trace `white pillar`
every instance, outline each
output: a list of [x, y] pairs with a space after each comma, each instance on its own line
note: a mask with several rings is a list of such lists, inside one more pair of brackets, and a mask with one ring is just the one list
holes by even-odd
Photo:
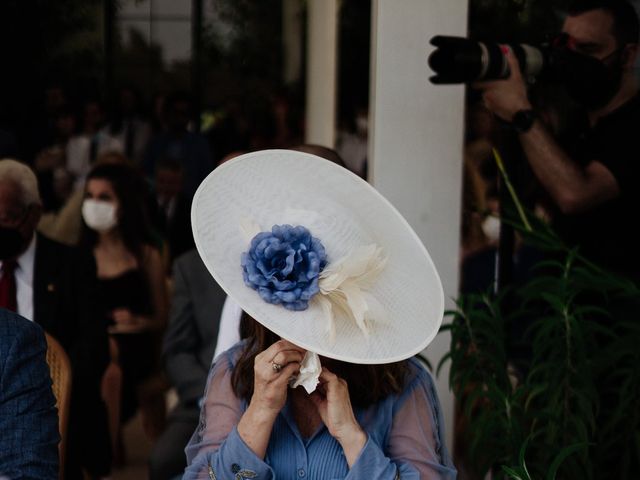
[[294, 84], [301, 78], [303, 33], [302, 4], [301, 0], [283, 0], [282, 6], [283, 54], [284, 65], [283, 66], [283, 80], [286, 85]]
[[[464, 89], [460, 86], [432, 86], [428, 80], [431, 73], [426, 59], [432, 50], [428, 40], [437, 34], [466, 36], [467, 0], [374, 0], [372, 6], [372, 42], [369, 155], [371, 180], [378, 190], [390, 200], [406, 218], [426, 245], [441, 276], [448, 308], [453, 306], [450, 299], [457, 297], [458, 281], [464, 114]], [[450, 449], [453, 441], [453, 395], [448, 388], [448, 368], [442, 371], [436, 385], [444, 412], [448, 444]], [[450, 335], [440, 334], [426, 352], [434, 367], [449, 349]]]
[[335, 140], [337, 46], [337, 30], [338, 0], [307, 0], [308, 16], [307, 79], [306, 104], [306, 125], [305, 142], [317, 144], [333, 148]]

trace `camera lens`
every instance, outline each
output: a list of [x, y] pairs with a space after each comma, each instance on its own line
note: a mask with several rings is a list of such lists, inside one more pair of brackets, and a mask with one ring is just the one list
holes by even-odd
[[[500, 44], [494, 43], [483, 43], [460, 37], [436, 36], [430, 41], [436, 48], [429, 57], [429, 65], [436, 74], [429, 79], [433, 84], [451, 84], [507, 78], [510, 74], [508, 63]], [[543, 50], [527, 45], [516, 44], [510, 46], [519, 63], [525, 78], [530, 79], [537, 77], [543, 69], [545, 62], [545, 55]]]

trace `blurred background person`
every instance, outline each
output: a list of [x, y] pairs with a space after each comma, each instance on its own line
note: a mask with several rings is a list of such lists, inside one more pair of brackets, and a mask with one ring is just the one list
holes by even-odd
[[75, 178], [75, 188], [82, 188], [84, 184], [84, 179], [100, 154], [111, 151], [123, 153], [124, 147], [121, 140], [111, 135], [103, 129], [106, 119], [103, 105], [98, 99], [89, 99], [84, 102], [82, 109], [82, 124], [81, 131], [69, 140], [66, 151], [66, 168]]
[[186, 465], [184, 450], [198, 423], [200, 404], [218, 338], [220, 317], [226, 295], [207, 270], [197, 251], [194, 249], [178, 257], [173, 266], [173, 291], [169, 321], [163, 344], [163, 360], [170, 383], [176, 389], [178, 396], [178, 403], [169, 415], [167, 427], [154, 446], [149, 463], [151, 480], [171, 479], [183, 472]]
[[[82, 206], [83, 230], [81, 245], [94, 256], [97, 267], [97, 277], [103, 318], [108, 322], [111, 341], [111, 361], [122, 371], [121, 400], [116, 405], [113, 398], [108, 402], [112, 433], [118, 459], [122, 459], [122, 448], [118, 426], [128, 421], [138, 409], [140, 388], [158, 369], [158, 345], [160, 336], [166, 324], [167, 310], [167, 298], [163, 264], [158, 246], [155, 242], [148, 220], [143, 193], [145, 189], [144, 182], [133, 168], [118, 164], [97, 165], [88, 175], [85, 190], [85, 198]], [[152, 433], [154, 424], [161, 428], [162, 418], [145, 418], [147, 431]], [[106, 388], [109, 381], [105, 380], [103, 395], [109, 395], [110, 389]], [[147, 415], [153, 410], [142, 408], [143, 415]]]
[[[50, 238], [66, 245], [77, 246], [80, 240], [82, 228], [82, 205], [84, 198], [84, 189], [79, 189], [71, 193], [62, 206], [56, 211], [44, 213], [38, 225], [38, 230], [46, 235]], [[115, 164], [130, 165], [129, 159], [122, 154], [117, 152], [107, 152], [100, 155], [96, 161], [96, 165], [109, 164]]]
[[164, 112], [167, 129], [157, 132], [151, 139], [145, 157], [143, 165], [145, 172], [149, 178], [153, 178], [158, 163], [166, 158], [170, 158], [178, 162], [182, 167], [184, 174], [182, 191], [187, 198], [192, 198], [198, 186], [213, 169], [213, 162], [208, 142], [204, 136], [189, 129], [189, 124], [192, 113], [192, 103], [190, 98], [186, 93], [176, 92], [166, 98]]
[[153, 209], [153, 223], [156, 229], [163, 235], [168, 249], [169, 265], [178, 257], [195, 246], [191, 229], [191, 198], [187, 197], [183, 191], [184, 177], [183, 167], [177, 159], [166, 158], [157, 162], [153, 184], [154, 186], [153, 199], [156, 204]]
[[128, 158], [136, 165], [141, 165], [145, 151], [151, 135], [151, 125], [143, 118], [141, 109], [139, 93], [132, 87], [121, 87], [119, 90], [115, 107], [110, 120], [104, 129], [105, 133], [117, 141], [122, 146], [124, 155]]
[[64, 203], [71, 193], [74, 179], [66, 169], [66, 152], [69, 141], [76, 132], [77, 122], [75, 113], [70, 106], [65, 105], [57, 109], [53, 119], [51, 137], [47, 145], [37, 153], [33, 166], [38, 178], [44, 211], [48, 212], [57, 211]]

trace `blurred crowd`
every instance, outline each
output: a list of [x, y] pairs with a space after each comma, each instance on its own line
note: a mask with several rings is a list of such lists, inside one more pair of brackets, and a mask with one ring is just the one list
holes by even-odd
[[[71, 102], [69, 93], [58, 84], [46, 88], [42, 110], [32, 117], [27, 128], [0, 131], [0, 205], [2, 245], [0, 253], [0, 306], [32, 320], [59, 341], [71, 359], [73, 383], [64, 470], [66, 478], [105, 478], [128, 458], [122, 441], [122, 426], [140, 412], [146, 434], [156, 446], [150, 462], [151, 478], [172, 478], [184, 469], [184, 447], [197, 425], [200, 398], [218, 339], [218, 329], [225, 295], [210, 277], [195, 250], [190, 218], [191, 200], [201, 181], [219, 164], [241, 153], [268, 148], [295, 148], [320, 155], [346, 166], [336, 151], [313, 145], [301, 145], [302, 127], [285, 95], [278, 95], [257, 105], [233, 100], [215, 113], [197, 114], [191, 97], [182, 91], [154, 97], [150, 108], [146, 108], [138, 91], [129, 87], [120, 88], [111, 105], [93, 97]], [[345, 132], [342, 143], [356, 174], [366, 175], [366, 114], [352, 133]], [[178, 392], [178, 404], [169, 415], [166, 410], [166, 394], [172, 386]], [[237, 321], [220, 341], [227, 346], [239, 338]]]

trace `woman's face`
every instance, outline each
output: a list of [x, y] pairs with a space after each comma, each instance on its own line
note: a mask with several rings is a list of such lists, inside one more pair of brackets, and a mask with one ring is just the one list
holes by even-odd
[[97, 178], [91, 179], [87, 182], [82, 210], [83, 218], [88, 227], [101, 233], [107, 232], [116, 228], [120, 217], [119, 202], [112, 185], [109, 181]]
[[85, 194], [85, 199], [91, 199], [99, 201], [112, 203], [117, 211], [119, 207], [119, 202], [115, 192], [111, 184], [108, 180], [100, 179], [91, 179], [87, 182]]

